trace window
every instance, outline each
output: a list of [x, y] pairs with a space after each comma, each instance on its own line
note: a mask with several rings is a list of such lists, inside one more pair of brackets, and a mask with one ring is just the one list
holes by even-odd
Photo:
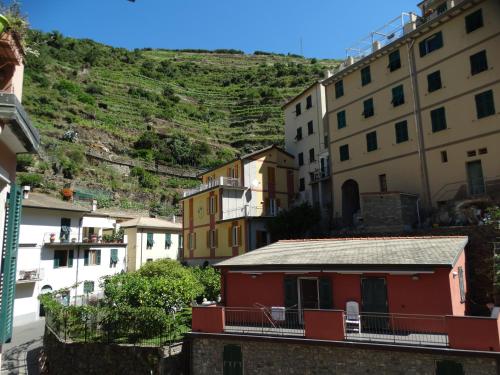
[[392, 99], [391, 103], [392, 103], [394, 107], [404, 104], [405, 100], [404, 96], [404, 92], [403, 85], [400, 85], [393, 88], [392, 89]]
[[363, 112], [363, 116], [366, 118], [370, 117], [374, 115], [374, 108], [373, 99], [372, 98], [365, 100], [363, 103], [364, 108]]
[[152, 249], [154, 245], [154, 234], [152, 233], [147, 233], [146, 249]]
[[311, 163], [315, 161], [315, 153], [314, 148], [313, 148], [309, 150], [309, 162]]
[[476, 105], [477, 117], [479, 119], [490, 116], [495, 114], [495, 110], [493, 94], [493, 90], [489, 90], [482, 93], [475, 95], [475, 101]]
[[408, 141], [409, 138], [408, 133], [407, 120], [396, 123], [395, 125], [396, 143], [400, 143]]
[[170, 249], [170, 248], [172, 244], [172, 237], [170, 233], [166, 233], [165, 236], [165, 249]]
[[73, 250], [55, 250], [54, 253], [53, 268], [68, 267], [72, 267], [73, 265]]
[[110, 252], [110, 266], [111, 268], [115, 268], [117, 264], [119, 259], [118, 258], [118, 249], [111, 249]]
[[217, 195], [213, 195], [208, 198], [208, 211], [210, 215], [213, 215], [217, 213]]
[[302, 129], [300, 126], [299, 129], [298, 127], [296, 131], [296, 135], [295, 139], [298, 141], [300, 141], [302, 138]]
[[367, 151], [370, 152], [375, 150], [378, 148], [377, 141], [377, 136], [376, 131], [374, 131], [367, 134], [366, 133]]
[[419, 43], [419, 44], [420, 57], [423, 57], [432, 52], [442, 47], [443, 47], [443, 41], [442, 32], [439, 32], [432, 35]]
[[437, 71], [432, 73], [427, 76], [428, 88], [428, 92], [432, 92], [442, 88], [442, 84], [441, 79], [440, 72], [439, 70]]
[[443, 13], [448, 9], [447, 7], [447, 3], [445, 2], [437, 6], [436, 11], [438, 15], [442, 14]]
[[389, 57], [389, 63], [388, 67], [391, 72], [401, 68], [401, 61], [399, 49], [389, 54], [388, 59]]
[[478, 150], [478, 154], [481, 155], [483, 155], [488, 153], [488, 149], [486, 148], [481, 148]]
[[466, 33], [470, 33], [483, 26], [484, 25], [483, 20], [482, 13], [482, 9], [480, 9], [470, 14], [465, 17]]
[[465, 374], [463, 368], [462, 364], [458, 362], [447, 360], [436, 361], [436, 370], [435, 374], [438, 375], [463, 375]]
[[304, 191], [305, 189], [305, 178], [300, 178], [299, 181], [299, 191]]
[[329, 141], [329, 137], [328, 135], [324, 135], [324, 148], [328, 148]]
[[184, 248], [184, 244], [183, 246], [184, 242], [183, 243], [184, 239], [184, 236], [180, 234], [178, 237], [179, 247], [179, 249], [183, 249]]
[[461, 303], [464, 303], [466, 301], [465, 284], [464, 276], [463, 267], [458, 267], [458, 277], [460, 293], [460, 299]]
[[483, 50], [471, 56], [470, 57], [471, 71], [471, 75], [475, 75], [488, 69], [488, 66], [486, 52], [487, 51]]
[[430, 112], [431, 116], [432, 130], [432, 132], [436, 132], [441, 131], [447, 128], [445, 113], [445, 111], [444, 107], [440, 107]]
[[302, 115], [301, 114], [301, 103], [297, 103], [299, 104], [296, 104], [296, 116]]
[[303, 154], [302, 152], [298, 154], [298, 162], [299, 166], [303, 166], [304, 164], [304, 159]]
[[341, 80], [335, 83], [335, 94], [336, 98], [340, 98], [341, 97], [344, 95], [344, 90], [343, 81]]
[[61, 218], [60, 237], [60, 241], [63, 242], [69, 242], [70, 240], [71, 226], [71, 219], [69, 218]]
[[313, 121], [309, 121], [308, 124], [308, 135], [314, 134], [313, 133], [314, 129], [313, 128]]
[[349, 146], [347, 145], [343, 145], [339, 147], [339, 149], [340, 161], [344, 161], [349, 160]]
[[217, 247], [217, 230], [209, 230], [207, 233], [207, 247], [209, 248], [213, 248]]
[[85, 266], [94, 265], [100, 265], [101, 263], [101, 250], [85, 250], [84, 253], [84, 264]]
[[240, 246], [241, 242], [241, 227], [237, 225], [233, 225], [230, 230], [231, 238], [230, 236], [231, 241], [230, 242], [232, 247], [235, 247]]
[[468, 157], [475, 157], [477, 155], [476, 150], [471, 150], [466, 152], [467, 156]]
[[83, 288], [83, 292], [86, 294], [94, 292], [95, 285], [94, 281], [84, 281]]
[[363, 87], [371, 82], [371, 75], [370, 66], [367, 66], [360, 70], [361, 76], [361, 81]]
[[379, 180], [380, 192], [387, 192], [387, 183], [386, 174], [382, 174], [380, 175], [379, 176]]
[[312, 106], [312, 97], [310, 94], [308, 97], [307, 95], [306, 102], [306, 109], [310, 109]]
[[196, 246], [196, 233], [192, 232], [188, 234], [188, 244], [189, 250], [195, 250]]
[[277, 212], [277, 208], [278, 204], [277, 203], [277, 199], [273, 198], [269, 198], [271, 199], [268, 199], [267, 209], [268, 215], [272, 216], [276, 216]]
[[447, 151], [441, 151], [440, 156], [441, 154], [441, 162], [443, 163], [447, 163], [448, 161]]
[[146, 260], [146, 264], [147, 263], [153, 262], [153, 259], [151, 258], [147, 258]]
[[341, 129], [346, 127], [346, 113], [345, 111], [341, 111], [337, 113], [337, 119], [338, 129]]

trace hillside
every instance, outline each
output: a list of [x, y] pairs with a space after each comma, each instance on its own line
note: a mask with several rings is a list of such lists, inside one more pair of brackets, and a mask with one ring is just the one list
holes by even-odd
[[[150, 208], [162, 214], [170, 213], [174, 210], [180, 188], [196, 184], [193, 180], [152, 172], [159, 166], [169, 166], [171, 174], [190, 174], [233, 158], [240, 153], [251, 151], [272, 143], [283, 144], [283, 117], [281, 105], [338, 63], [333, 60], [320, 60], [258, 52], [248, 55], [236, 50], [201, 51], [195, 50], [174, 51], [145, 49], [132, 51], [106, 46], [92, 41], [67, 38], [57, 32], [49, 33], [30, 31], [26, 44], [35, 52], [27, 55], [23, 104], [42, 135], [44, 152], [42, 161], [20, 160], [20, 178], [47, 191], [57, 191], [70, 181], [75, 188], [97, 195], [102, 206], [116, 205], [125, 208]], [[100, 159], [119, 160], [123, 164], [138, 165], [131, 168], [105, 163]]]

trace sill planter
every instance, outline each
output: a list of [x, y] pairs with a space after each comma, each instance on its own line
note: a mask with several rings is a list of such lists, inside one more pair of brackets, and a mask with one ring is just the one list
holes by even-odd
[[9, 21], [8, 20], [6, 17], [0, 14], [0, 34], [2, 34], [10, 25]]

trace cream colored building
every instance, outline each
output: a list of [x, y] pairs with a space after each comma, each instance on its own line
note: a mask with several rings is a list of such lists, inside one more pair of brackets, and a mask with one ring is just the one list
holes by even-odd
[[422, 17], [407, 13], [404, 23], [380, 40], [375, 39], [382, 32], [370, 34], [375, 40], [366, 53], [348, 58], [341, 68], [325, 81], [333, 176], [334, 216], [343, 219], [344, 224], [350, 225], [360, 208], [360, 194], [374, 192], [399, 192], [415, 194], [419, 197], [419, 205], [428, 211], [432, 208], [451, 201], [472, 197], [500, 198], [500, 2], [496, 0], [434, 1], [421, 2]]
[[141, 217], [120, 223], [120, 227], [124, 229], [124, 242], [128, 244], [127, 255], [127, 271], [134, 271], [138, 269], [147, 262], [165, 258], [178, 260], [182, 246], [182, 224], [156, 218]]
[[314, 83], [298, 95], [286, 103], [283, 107], [285, 118], [285, 150], [295, 156], [295, 165], [298, 169], [298, 184], [297, 189], [299, 197], [298, 202], [306, 201], [315, 206], [320, 207], [325, 217], [331, 217], [332, 192], [330, 171], [328, 125], [326, 121], [326, 101], [325, 88], [320, 80]]

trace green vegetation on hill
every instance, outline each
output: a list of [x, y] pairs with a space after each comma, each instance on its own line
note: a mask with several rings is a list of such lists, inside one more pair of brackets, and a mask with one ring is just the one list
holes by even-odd
[[80, 40], [65, 37], [58, 32], [46, 33], [30, 30], [25, 43], [36, 53], [28, 53], [23, 104], [41, 133], [45, 153], [43, 161], [34, 163], [25, 172], [44, 174], [44, 182], [34, 181], [47, 190], [57, 189], [70, 180], [76, 185], [114, 193], [108, 205], [129, 206], [131, 201], [140, 201], [147, 207], [162, 202], [164, 208], [159, 213], [172, 213], [178, 198], [177, 189], [193, 185], [189, 180], [152, 175], [146, 170], [133, 170], [130, 176], [108, 165], [101, 163], [88, 164], [85, 154], [91, 151], [98, 151], [109, 156], [186, 168], [203, 169], [231, 159], [240, 153], [251, 151], [273, 143], [283, 144], [283, 116], [281, 106], [287, 99], [297, 94], [313, 81], [321, 78], [325, 70], [338, 64], [333, 60], [306, 59], [295, 55], [287, 56], [258, 51], [248, 56], [237, 50], [129, 50], [106, 46], [90, 40]]

